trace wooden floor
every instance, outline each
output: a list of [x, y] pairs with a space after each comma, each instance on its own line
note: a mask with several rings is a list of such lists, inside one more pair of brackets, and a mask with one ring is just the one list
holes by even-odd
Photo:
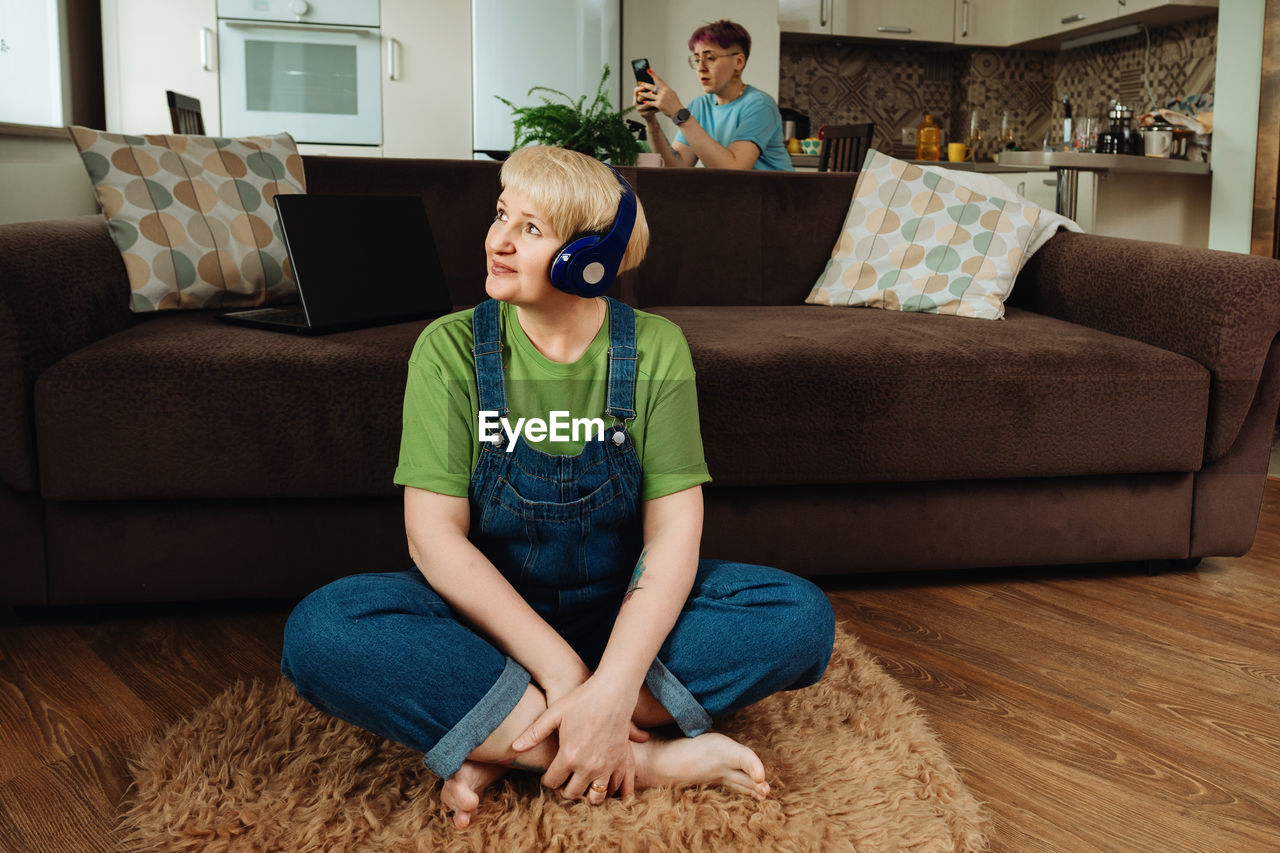
[[[1244, 558], [1206, 560], [1196, 569], [1149, 577], [1133, 567], [977, 574], [841, 578], [826, 584], [837, 610], [916, 699], [975, 794], [989, 805], [994, 851], [1280, 851], [1280, 480], [1271, 480], [1255, 548]], [[110, 850], [109, 833], [127, 786], [127, 759], [140, 741], [242, 678], [275, 678], [286, 603], [10, 613], [0, 626], [0, 851], [19, 853]]]

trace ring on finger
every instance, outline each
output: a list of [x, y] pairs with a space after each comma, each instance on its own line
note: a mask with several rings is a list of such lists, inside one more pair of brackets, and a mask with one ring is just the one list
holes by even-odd
[[602, 781], [597, 780], [592, 782], [589, 787], [592, 792], [600, 794], [607, 793], [608, 789], [607, 783]]

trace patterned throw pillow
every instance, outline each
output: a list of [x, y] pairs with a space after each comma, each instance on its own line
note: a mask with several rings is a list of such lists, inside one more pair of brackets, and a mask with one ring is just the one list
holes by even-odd
[[1004, 316], [1004, 303], [1023, 264], [1059, 227], [1080, 230], [1072, 221], [1027, 202], [1006, 189], [984, 195], [970, 187], [977, 183], [989, 189], [994, 178], [939, 168], [916, 166], [872, 150], [860, 172], [846, 220], [826, 268], [805, 301], [810, 304], [865, 307], [999, 319]]
[[74, 126], [69, 129], [94, 186], [112, 238], [122, 253], [132, 291], [131, 307], [136, 313], [170, 309], [252, 307], [293, 297], [296, 290], [273, 200], [275, 195], [306, 192], [302, 161], [289, 134], [238, 139], [179, 135], [123, 135]]

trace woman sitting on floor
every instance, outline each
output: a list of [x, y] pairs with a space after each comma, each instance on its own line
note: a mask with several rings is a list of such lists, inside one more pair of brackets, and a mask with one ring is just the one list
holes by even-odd
[[817, 683], [831, 655], [834, 627], [831, 606], [817, 586], [778, 569], [699, 558], [703, 483], [709, 481], [699, 433], [694, 373], [687, 343], [677, 325], [601, 295], [617, 273], [639, 265], [649, 240], [643, 209], [622, 176], [594, 159], [556, 147], [516, 150], [501, 168], [502, 192], [485, 242], [487, 302], [437, 320], [422, 333], [410, 359], [397, 483], [403, 485], [408, 546], [415, 568], [403, 572], [357, 575], [334, 582], [302, 600], [287, 623], [282, 668], [304, 698], [328, 713], [424, 752], [426, 765], [446, 781], [441, 794], [459, 828], [467, 826], [485, 788], [512, 768], [542, 774], [542, 784], [594, 804], [650, 786], [711, 783], [763, 799], [769, 792], [764, 766], [752, 750], [711, 730], [713, 719], [773, 693]]

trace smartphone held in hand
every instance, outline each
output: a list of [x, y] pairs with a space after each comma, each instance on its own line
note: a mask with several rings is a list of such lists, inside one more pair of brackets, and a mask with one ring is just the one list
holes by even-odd
[[657, 86], [651, 72], [648, 58], [638, 58], [631, 61], [637, 84], [645, 84]]

